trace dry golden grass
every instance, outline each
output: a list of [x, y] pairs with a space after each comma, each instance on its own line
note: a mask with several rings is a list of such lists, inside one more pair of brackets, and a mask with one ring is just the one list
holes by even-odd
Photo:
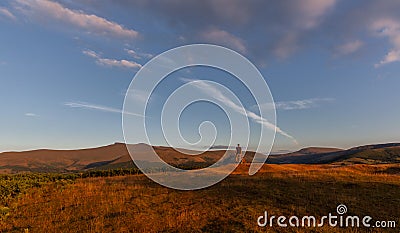
[[[400, 167], [396, 165], [380, 165], [374, 166], [364, 165], [342, 166], [320, 165], [265, 165], [260, 172], [251, 177], [246, 174], [248, 166], [242, 164], [233, 174], [219, 184], [197, 191], [178, 191], [162, 187], [149, 180], [143, 175], [122, 176], [118, 177], [78, 179], [75, 183], [62, 186], [53, 184], [33, 189], [10, 204], [10, 215], [0, 223], [0, 229], [6, 232], [24, 232], [25, 228], [32, 232], [366, 232], [367, 229], [339, 228], [261, 228], [257, 226], [257, 217], [266, 210], [273, 215], [297, 216], [310, 215], [320, 216], [336, 212], [336, 206], [341, 203], [346, 204], [351, 215], [369, 215], [378, 220], [394, 220], [400, 225], [400, 175], [396, 172]], [[400, 232], [398, 228], [391, 231]], [[370, 232], [382, 232], [377, 230]]]

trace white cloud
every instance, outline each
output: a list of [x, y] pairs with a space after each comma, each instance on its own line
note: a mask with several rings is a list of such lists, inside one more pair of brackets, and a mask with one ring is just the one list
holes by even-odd
[[131, 49], [125, 49], [126, 52], [131, 56], [136, 59], [149, 59], [153, 57], [153, 55], [148, 53], [143, 53], [135, 51]]
[[90, 33], [109, 36], [115, 36], [129, 38], [136, 38], [139, 34], [136, 30], [128, 29], [121, 25], [115, 22], [110, 21], [106, 19], [93, 14], [87, 14], [80, 10], [72, 10], [65, 7], [59, 3], [53, 1], [43, 0], [16, 0], [17, 7], [16, 8], [26, 15], [44, 19], [48, 22], [55, 21], [66, 23], [85, 30]]
[[8, 18], [14, 20], [16, 20], [16, 17], [7, 9], [3, 7], [0, 7], [0, 15], [6, 16]]
[[63, 104], [66, 106], [68, 106], [74, 108], [81, 108], [91, 110], [96, 110], [106, 112], [118, 113], [122, 114], [123, 113], [129, 115], [135, 116], [144, 117], [143, 115], [135, 113], [128, 112], [124, 112], [120, 109], [99, 105], [82, 102], [67, 102]]
[[107, 66], [123, 67], [128, 68], [140, 69], [143, 66], [133, 61], [123, 60], [125, 59], [119, 60], [107, 58], [104, 58], [95, 52], [91, 50], [83, 50], [82, 53], [90, 57], [95, 58], [97, 64]]
[[375, 64], [375, 67], [379, 67], [385, 64], [392, 63], [392, 62], [396, 62], [400, 61], [400, 50], [396, 49], [392, 49], [394, 50], [389, 51], [384, 58], [384, 59], [379, 62], [380, 63]]
[[307, 109], [319, 106], [321, 103], [326, 102], [331, 102], [335, 100], [331, 98], [311, 98], [313, 99], [296, 100], [292, 101], [288, 101], [276, 102], [275, 105], [276, 109], [287, 110], [296, 110]]
[[28, 117], [38, 117], [40, 116], [34, 113], [25, 113], [24, 115]]
[[364, 44], [362, 41], [358, 40], [354, 40], [343, 44], [337, 47], [336, 48], [336, 54], [339, 55], [348, 55], [353, 53], [360, 49], [363, 45]]
[[322, 104], [332, 102], [336, 100], [332, 98], [311, 98], [309, 99], [298, 100], [286, 101], [278, 101], [273, 104], [271, 103], [263, 104], [252, 106], [253, 111], [254, 110], [259, 108], [262, 109], [267, 110], [271, 110], [275, 105], [275, 109], [280, 110], [301, 110], [313, 108], [318, 107]]
[[388, 18], [380, 18], [376, 20], [370, 25], [371, 29], [376, 32], [379, 36], [386, 37], [388, 38], [391, 43], [393, 47], [379, 63], [375, 64], [375, 67], [378, 67], [382, 65], [394, 62], [396, 62], [400, 61], [400, 21], [394, 19]]
[[181, 81], [187, 82], [196, 87], [202, 91], [218, 100], [238, 113], [248, 117], [255, 122], [264, 126], [272, 130], [276, 130], [276, 132], [288, 138], [292, 139], [295, 144], [299, 144], [295, 138], [284, 131], [277, 126], [253, 112], [245, 109], [235, 103], [227, 97], [218, 89], [202, 80], [195, 80], [183, 78], [182, 77]]
[[226, 31], [218, 29], [211, 29], [204, 31], [201, 33], [201, 37], [209, 42], [214, 43], [225, 45], [237, 50], [242, 53], [246, 53], [247, 50], [243, 40], [233, 35]]

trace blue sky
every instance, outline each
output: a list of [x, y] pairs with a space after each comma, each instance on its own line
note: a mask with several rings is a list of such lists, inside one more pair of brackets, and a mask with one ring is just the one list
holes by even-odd
[[[297, 144], [278, 132], [274, 150], [293, 150], [308, 146], [329, 146], [346, 148], [364, 144], [399, 141], [400, 123], [400, 109], [398, 105], [400, 80], [400, 2], [395, 0], [375, 1], [312, 0], [290, 1], [182, 1], [101, 1], [85, 0], [81, 1], [65, 0], [54, 1], [38, 0], [6, 1], [0, 2], [0, 99], [1, 118], [0, 125], [0, 151], [21, 150], [40, 148], [82, 148], [103, 145], [123, 140], [121, 121], [121, 112], [125, 93], [136, 72], [154, 56], [174, 47], [194, 43], [210, 43], [224, 46], [243, 54], [258, 67], [266, 80], [276, 102], [277, 112], [277, 126], [297, 140]], [[196, 125], [203, 120], [215, 120], [222, 128], [226, 127], [224, 115], [216, 107], [199, 104], [183, 116], [183, 127], [185, 136], [194, 140], [198, 137]], [[239, 87], [227, 75], [218, 71], [194, 68], [185, 75], [191, 79], [206, 79], [220, 82], [234, 89]], [[182, 80], [171, 75], [165, 88], [161, 87], [155, 95], [153, 115], [159, 110], [161, 105], [157, 96], [165, 96], [178, 86], [183, 84]], [[252, 99], [244, 98], [248, 108], [252, 107]], [[219, 143], [224, 144], [225, 136], [222, 132]], [[208, 114], [202, 114], [205, 108]]]

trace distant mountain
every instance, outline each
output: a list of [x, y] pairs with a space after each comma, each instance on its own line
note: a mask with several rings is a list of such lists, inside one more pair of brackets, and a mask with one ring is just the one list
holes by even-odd
[[315, 154], [331, 153], [334, 152], [343, 151], [342, 149], [336, 148], [315, 147], [314, 147], [307, 147], [295, 152], [291, 152], [284, 154], [280, 154], [276, 156], [289, 156], [287, 155], [294, 156], [301, 156]]
[[[116, 143], [111, 145], [94, 148], [74, 150], [49, 150], [45, 149], [21, 152], [8, 152], [0, 153], [0, 173], [37, 172], [74, 172], [90, 170], [97, 170], [123, 168], [132, 168], [134, 165], [128, 152], [126, 144], [120, 143]], [[344, 150], [336, 148], [327, 148], [311, 147], [302, 149], [298, 151], [284, 154], [270, 155], [266, 163], [275, 164], [371, 164], [394, 163], [400, 163], [400, 143], [391, 143], [387, 144], [369, 145]], [[227, 150], [213, 150], [197, 155], [189, 155], [179, 152], [172, 148], [159, 146], [152, 146], [145, 144], [136, 144], [134, 145], [127, 145], [139, 160], [147, 161], [151, 149], [153, 148], [162, 159], [171, 165], [184, 168], [197, 168], [209, 166], [219, 160]], [[246, 152], [246, 160], [251, 161], [254, 156], [254, 152]], [[230, 156], [227, 162], [234, 162], [234, 151], [228, 151]]]
[[[50, 150], [46, 149], [20, 152], [8, 152], [0, 153], [0, 173], [37, 172], [72, 172], [98, 169], [132, 168], [134, 165], [128, 152], [126, 144], [120, 143], [116, 143], [111, 145], [95, 148], [72, 150]], [[133, 145], [127, 145], [139, 160], [147, 161], [147, 157], [152, 147], [162, 159], [171, 165], [181, 167], [205, 167], [210, 165], [217, 161], [223, 156], [226, 151], [224, 150], [209, 151], [198, 155], [189, 155], [181, 153], [172, 148], [159, 146], [150, 146], [146, 144], [137, 144]], [[247, 160], [251, 160], [254, 156], [254, 152], [250, 152], [246, 154]], [[234, 151], [227, 151], [231, 155], [229, 159], [234, 162]]]
[[130, 159], [125, 145], [120, 143], [114, 143], [116, 144], [96, 148], [72, 150], [51, 150], [45, 149], [21, 152], [10, 152], [0, 153], [0, 171], [8, 173], [23, 172], [29, 171], [36, 172], [62, 172], [83, 170], [92, 164], [98, 163], [103, 165], [107, 163], [112, 163], [117, 161], [122, 162], [128, 162]]
[[347, 150], [343, 150], [335, 148], [320, 148], [314, 147], [302, 149], [298, 151], [290, 153], [278, 155], [273, 155], [269, 157], [267, 163], [280, 164], [286, 163], [293, 164], [326, 164], [330, 163], [351, 164], [371, 164], [394, 163], [400, 163], [400, 143], [390, 143], [386, 144], [369, 145], [356, 147]]

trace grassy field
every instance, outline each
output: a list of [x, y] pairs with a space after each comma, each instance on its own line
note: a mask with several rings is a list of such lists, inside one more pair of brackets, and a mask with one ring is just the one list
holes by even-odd
[[[218, 184], [208, 188], [196, 191], [177, 191], [163, 187], [149, 180], [143, 175], [124, 175], [108, 177], [93, 177], [81, 178], [83, 175], [16, 175], [2, 176], [0, 186], [3, 194], [0, 206], [0, 232], [7, 232], [399, 232], [400, 218], [400, 165], [361, 165], [343, 166], [321, 165], [266, 165], [254, 176], [246, 176], [247, 166], [242, 166], [226, 179]], [[297, 216], [312, 215], [318, 217], [336, 212], [337, 205], [342, 203], [347, 206], [349, 215], [370, 216], [375, 220], [396, 220], [397, 228], [385, 229], [369, 228], [332, 228], [327, 226], [314, 228], [297, 228], [293, 227], [283, 228], [277, 226], [264, 228], [257, 226], [257, 218], [266, 211], [271, 215]]]

